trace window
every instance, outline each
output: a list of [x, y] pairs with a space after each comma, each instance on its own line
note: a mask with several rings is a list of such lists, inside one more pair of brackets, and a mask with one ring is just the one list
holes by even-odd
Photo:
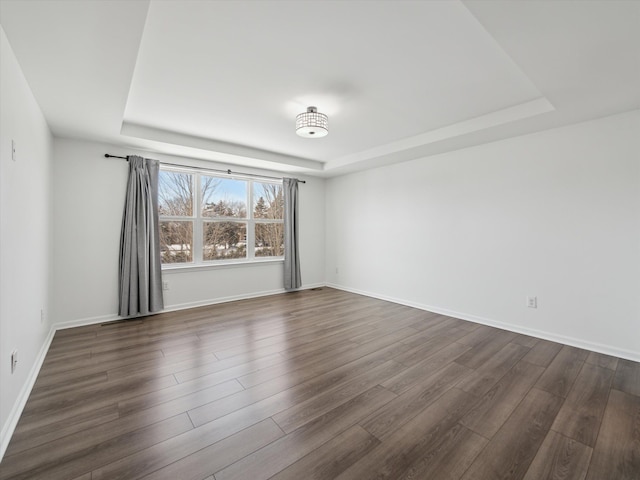
[[284, 254], [284, 201], [281, 183], [250, 180], [220, 176], [183, 169], [174, 169], [162, 167], [159, 176], [159, 199], [161, 258], [163, 265], [176, 264], [207, 265], [235, 261], [253, 261], [268, 258], [282, 258]]

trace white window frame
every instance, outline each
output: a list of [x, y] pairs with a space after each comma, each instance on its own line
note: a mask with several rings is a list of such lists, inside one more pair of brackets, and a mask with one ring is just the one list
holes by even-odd
[[[182, 173], [191, 175], [191, 181], [196, 183], [192, 187], [194, 194], [192, 209], [193, 216], [181, 216], [159, 215], [159, 222], [170, 221], [190, 221], [193, 226], [193, 239], [192, 262], [170, 263], [162, 263], [162, 270], [176, 270], [181, 269], [215, 267], [235, 265], [280, 262], [284, 261], [284, 256], [255, 257], [255, 225], [261, 223], [266, 224], [277, 223], [284, 224], [284, 219], [272, 219], [254, 218], [254, 209], [253, 200], [255, 183], [259, 183], [278, 185], [282, 188], [284, 183], [278, 180], [248, 177], [236, 174], [220, 174], [203, 170], [186, 167], [164, 166], [160, 164], [160, 170]], [[201, 180], [202, 176], [243, 181], [247, 183], [246, 204], [247, 218], [226, 217], [203, 217], [202, 212], [202, 201]], [[246, 224], [246, 249], [247, 255], [245, 259], [211, 260], [204, 260], [203, 249], [204, 222], [234, 222]]]

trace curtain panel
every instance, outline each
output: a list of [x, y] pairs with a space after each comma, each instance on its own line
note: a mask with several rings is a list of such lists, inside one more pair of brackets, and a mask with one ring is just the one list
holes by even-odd
[[149, 314], [164, 309], [162, 286], [158, 212], [158, 193], [159, 161], [129, 155], [129, 173], [121, 233], [119, 272], [119, 315], [125, 317]]
[[292, 290], [300, 288], [302, 284], [301, 278], [299, 257], [298, 236], [299, 227], [298, 224], [298, 180], [290, 178], [283, 178], [284, 202], [285, 206], [284, 211], [284, 286], [285, 290]]

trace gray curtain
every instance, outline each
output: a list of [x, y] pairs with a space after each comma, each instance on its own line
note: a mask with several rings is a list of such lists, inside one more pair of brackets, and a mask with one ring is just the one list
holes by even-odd
[[121, 233], [119, 275], [119, 316], [144, 315], [164, 309], [163, 300], [159, 238], [158, 205], [158, 191], [159, 161], [129, 155], [129, 173]]
[[284, 200], [284, 261], [284, 289], [289, 290], [300, 288], [302, 284], [300, 270], [298, 239], [298, 183], [297, 179], [287, 178], [283, 178]]

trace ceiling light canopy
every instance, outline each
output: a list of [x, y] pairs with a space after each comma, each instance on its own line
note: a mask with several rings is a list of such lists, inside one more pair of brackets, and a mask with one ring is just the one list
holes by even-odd
[[327, 115], [318, 112], [316, 107], [312, 106], [309, 106], [306, 112], [296, 116], [296, 132], [299, 136], [307, 138], [317, 138], [326, 136], [328, 133], [328, 119]]

